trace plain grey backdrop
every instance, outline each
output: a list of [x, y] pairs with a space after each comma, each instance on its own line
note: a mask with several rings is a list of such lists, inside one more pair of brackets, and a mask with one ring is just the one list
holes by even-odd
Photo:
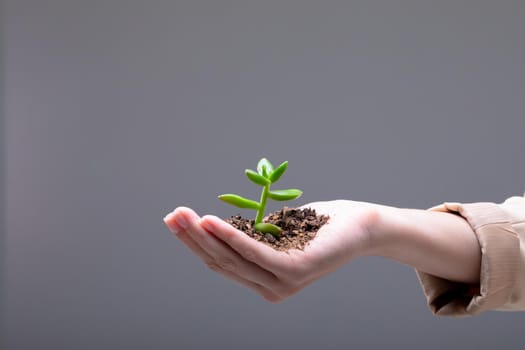
[[4, 48], [5, 31], [4, 20], [3, 2], [0, 0], [0, 348], [2, 348], [2, 340], [6, 337], [4, 336], [5, 304], [6, 287], [5, 280], [5, 266], [6, 258], [5, 241], [6, 237], [5, 206], [6, 202], [5, 163], [5, 145], [6, 147], [4, 128], [5, 117], [4, 88], [5, 79]]
[[240, 211], [216, 200], [219, 193], [236, 192], [256, 198], [258, 192], [242, 175], [264, 155], [276, 163], [288, 160], [291, 166], [280, 185], [303, 188], [304, 196], [295, 203], [342, 198], [363, 200], [404, 207], [426, 208], [444, 201], [503, 201], [507, 196], [523, 194], [525, 187], [525, 2], [519, 0], [363, 1], [42, 0], [5, 0], [2, 15], [5, 20], [3, 62], [5, 136], [6, 194], [0, 192], [8, 226], [1, 238], [3, 349], [332, 349], [444, 349], [513, 349], [522, 348], [525, 313], [488, 312], [473, 318], [438, 318], [430, 314], [413, 269], [378, 258], [359, 259], [280, 304], [269, 304], [251, 292], [211, 272], [163, 227], [162, 217], [178, 205], [190, 206], [200, 214], [213, 213], [226, 218]]

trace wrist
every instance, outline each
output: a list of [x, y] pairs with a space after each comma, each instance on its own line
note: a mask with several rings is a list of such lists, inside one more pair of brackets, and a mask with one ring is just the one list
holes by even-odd
[[370, 219], [367, 228], [369, 240], [368, 248], [366, 251], [366, 255], [373, 256], [392, 257], [396, 240], [394, 227], [396, 226], [395, 222], [401, 215], [401, 209], [386, 206], [376, 205], [371, 210]]
[[368, 255], [385, 257], [412, 267], [420, 271], [451, 280], [470, 283], [479, 281], [481, 250], [479, 244], [471, 227], [463, 218], [454, 214], [414, 209], [405, 209], [392, 207], [378, 206], [375, 218], [369, 226], [370, 247]]

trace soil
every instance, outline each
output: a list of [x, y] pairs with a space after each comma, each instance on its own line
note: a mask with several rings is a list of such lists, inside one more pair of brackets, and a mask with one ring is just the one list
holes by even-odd
[[270, 246], [279, 251], [286, 251], [292, 249], [296, 249], [303, 250], [310, 240], [314, 238], [321, 227], [328, 221], [329, 217], [322, 215], [317, 215], [315, 210], [310, 208], [300, 209], [284, 207], [279, 211], [276, 211], [263, 219], [264, 222], [271, 223], [280, 227], [283, 231], [279, 237], [274, 236], [268, 233], [264, 234], [254, 229], [254, 220], [244, 218], [239, 215], [233, 216], [225, 221], [254, 239]]

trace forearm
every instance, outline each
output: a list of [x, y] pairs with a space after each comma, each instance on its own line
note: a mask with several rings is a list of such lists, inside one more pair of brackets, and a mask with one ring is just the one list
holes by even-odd
[[380, 206], [378, 210], [378, 214], [369, 229], [372, 240], [372, 254], [385, 257], [413, 267], [418, 270], [453, 281], [472, 283], [478, 283], [480, 274], [481, 249], [472, 228], [463, 218], [454, 214], [412, 209], [402, 209]]

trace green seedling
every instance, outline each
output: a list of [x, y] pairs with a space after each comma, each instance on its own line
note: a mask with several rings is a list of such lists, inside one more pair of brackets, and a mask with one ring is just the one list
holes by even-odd
[[258, 232], [269, 233], [275, 236], [279, 236], [283, 230], [279, 227], [269, 223], [262, 222], [266, 208], [268, 198], [277, 201], [284, 201], [296, 199], [302, 195], [302, 191], [298, 189], [270, 190], [270, 186], [279, 180], [286, 170], [289, 162], [285, 161], [276, 168], [264, 157], [257, 163], [257, 172], [246, 168], [245, 173], [249, 180], [255, 184], [263, 187], [259, 202], [234, 194], [223, 194], [217, 197], [222, 201], [240, 208], [256, 210], [256, 215], [254, 227]]

